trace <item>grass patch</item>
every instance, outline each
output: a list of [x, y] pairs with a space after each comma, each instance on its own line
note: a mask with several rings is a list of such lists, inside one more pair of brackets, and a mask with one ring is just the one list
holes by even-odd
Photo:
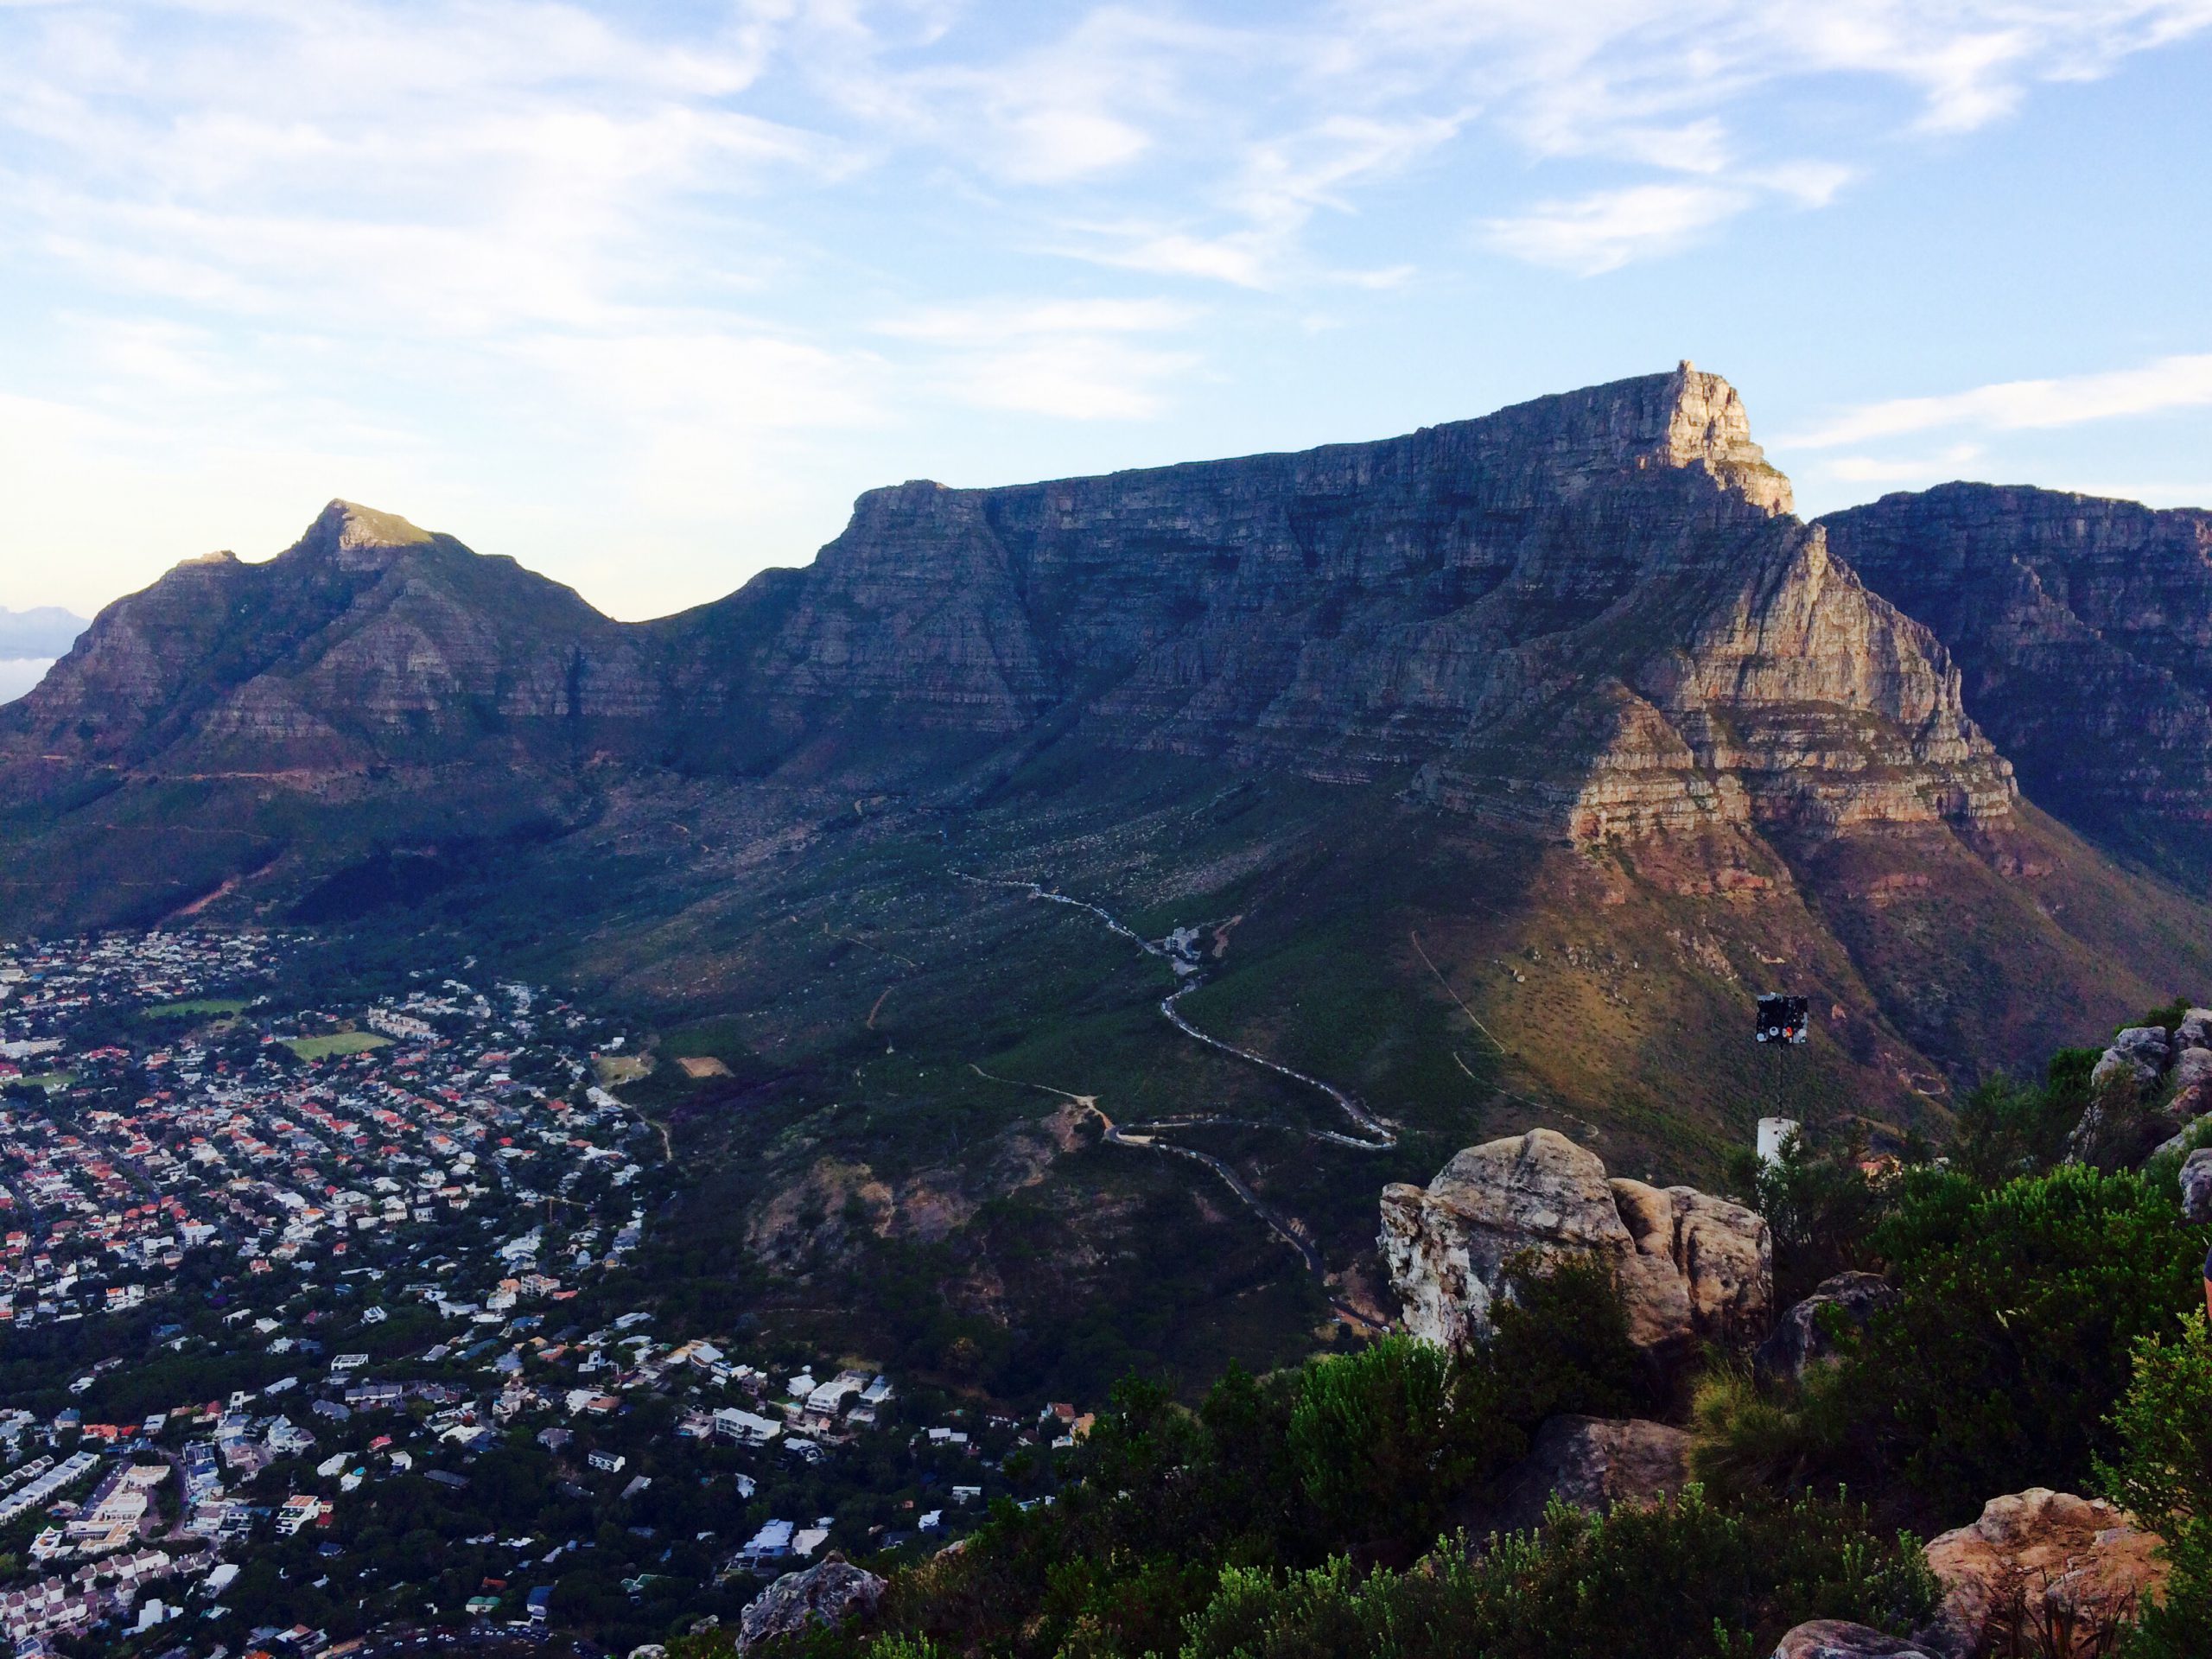
[[650, 1073], [654, 1067], [651, 1058], [643, 1055], [601, 1055], [593, 1056], [593, 1064], [599, 1082], [602, 1086], [613, 1088], [637, 1081]]
[[201, 1015], [233, 1015], [243, 1012], [250, 1006], [245, 999], [204, 998], [181, 1001], [150, 1007], [140, 1011], [140, 1018], [152, 1020], [189, 1017]]
[[23, 1077], [19, 1080], [25, 1086], [43, 1088], [49, 1092], [56, 1092], [72, 1086], [77, 1081], [75, 1073], [66, 1071], [55, 1071], [38, 1076]]
[[378, 1033], [349, 1032], [308, 1037], [285, 1039], [283, 1043], [303, 1060], [314, 1061], [327, 1058], [349, 1056], [388, 1045], [391, 1039]]

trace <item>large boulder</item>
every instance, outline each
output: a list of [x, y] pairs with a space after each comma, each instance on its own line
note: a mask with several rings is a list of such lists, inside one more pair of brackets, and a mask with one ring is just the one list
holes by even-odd
[[1660, 1191], [1642, 1183], [1617, 1179], [1610, 1183], [1617, 1206], [1641, 1260], [1664, 1265], [1681, 1287], [1690, 1332], [1698, 1338], [1732, 1347], [1764, 1335], [1771, 1316], [1773, 1264], [1770, 1232], [1764, 1218], [1745, 1206], [1681, 1185]]
[[1554, 1131], [1541, 1128], [1462, 1150], [1426, 1188], [1396, 1183], [1382, 1192], [1380, 1245], [1410, 1332], [1450, 1346], [1487, 1335], [1510, 1264], [1522, 1257], [1541, 1263], [1578, 1256], [1601, 1259], [1616, 1274], [1634, 1341], [1649, 1352], [1675, 1356], [1703, 1341], [1739, 1344], [1764, 1332], [1772, 1306], [1772, 1250], [1766, 1223], [1752, 1211], [1683, 1185], [1662, 1190], [1639, 1182], [1610, 1179], [1599, 1158]]
[[1754, 1367], [1764, 1378], [1802, 1380], [1810, 1369], [1834, 1357], [1838, 1344], [1831, 1332], [1844, 1325], [1861, 1328], [1877, 1313], [1897, 1303], [1900, 1294], [1878, 1274], [1847, 1271], [1822, 1281], [1810, 1294], [1787, 1311], [1754, 1354]]
[[2212, 1050], [2212, 1008], [2190, 1007], [2173, 1034], [2172, 1044], [2177, 1056], [2192, 1050]]
[[2100, 1630], [2131, 1620], [2135, 1611], [2163, 1588], [2167, 1568], [2158, 1554], [2161, 1541], [2108, 1503], [2035, 1487], [2021, 1493], [1991, 1498], [1975, 1523], [1942, 1534], [1926, 1547], [1926, 1560], [1942, 1586], [1942, 1599], [1936, 1617], [1919, 1638], [1948, 1659], [1980, 1659], [2024, 1607], [2031, 1630], [2038, 1611], [2050, 1607], [2073, 1616], [2084, 1643]]
[[1634, 1250], [1612, 1197], [1602, 1160], [1554, 1130], [1540, 1129], [1462, 1150], [1424, 1189], [1407, 1184], [1390, 1185], [1382, 1192], [1381, 1248], [1410, 1332], [1449, 1346], [1489, 1332], [1492, 1304], [1501, 1289], [1509, 1262], [1525, 1255], [1539, 1261], [1594, 1254], [1617, 1265]]
[[779, 1576], [745, 1608], [741, 1617], [736, 1647], [741, 1654], [777, 1638], [795, 1635], [814, 1624], [834, 1626], [851, 1618], [867, 1619], [874, 1614], [887, 1586], [885, 1580], [850, 1564], [833, 1552], [817, 1566]]
[[2139, 1084], [2146, 1088], [2157, 1082], [2169, 1063], [2172, 1046], [2164, 1027], [2149, 1026], [2121, 1029], [2091, 1072], [2093, 1087], [2102, 1088], [2122, 1075], [2132, 1076]]
[[2183, 1217], [2186, 1221], [2197, 1224], [2212, 1222], [2212, 1148], [2199, 1148], [2190, 1153], [2182, 1166], [2179, 1176], [2180, 1195]]
[[1592, 1513], [1604, 1513], [1618, 1505], [1649, 1504], [1678, 1494], [1688, 1482], [1691, 1438], [1684, 1430], [1643, 1420], [1607, 1420], [1580, 1415], [1558, 1415], [1547, 1420], [1539, 1428], [1528, 1454], [1501, 1481], [1502, 1498], [1481, 1530], [1508, 1531], [1532, 1528], [1540, 1523], [1552, 1498]]
[[1891, 1637], [1864, 1625], [1836, 1620], [1817, 1620], [1795, 1626], [1782, 1637], [1770, 1659], [1938, 1659], [1936, 1656], [1911, 1641]]
[[2212, 1080], [2212, 1048], [2192, 1046], [2180, 1050], [2175, 1060], [2171, 1074], [2177, 1090], [2186, 1091]]

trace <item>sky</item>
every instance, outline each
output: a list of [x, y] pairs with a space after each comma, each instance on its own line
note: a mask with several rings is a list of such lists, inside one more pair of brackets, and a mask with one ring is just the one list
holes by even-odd
[[1690, 359], [1731, 378], [1808, 513], [1960, 476], [2212, 506], [2212, 0], [741, 0], [553, 5], [528, 0], [0, 0], [0, 606], [97, 608], [206, 550], [275, 554], [334, 496], [365, 502], [548, 572], [613, 615], [639, 619], [720, 597], [765, 565], [804, 563], [866, 487], [919, 476], [976, 486], [1381, 436]]

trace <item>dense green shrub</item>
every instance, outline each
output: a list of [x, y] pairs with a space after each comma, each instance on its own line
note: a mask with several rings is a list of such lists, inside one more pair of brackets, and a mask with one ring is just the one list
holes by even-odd
[[2177, 1337], [2141, 1338], [2134, 1348], [2133, 1382], [2113, 1421], [2121, 1446], [2116, 1465], [2102, 1469], [2107, 1491], [2164, 1540], [2172, 1573], [2161, 1602], [2144, 1611], [2127, 1650], [2128, 1659], [2198, 1659], [2212, 1630], [2212, 1334], [2201, 1307], [2189, 1314]]
[[2116, 1449], [2106, 1421], [2128, 1386], [2130, 1347], [2141, 1337], [2166, 1329], [2198, 1296], [2200, 1247], [2183, 1226], [2175, 1198], [2129, 1175], [2107, 1175], [2070, 1165], [1985, 1192], [1962, 1174], [1929, 1171], [1916, 1176], [1897, 1212], [1878, 1230], [1877, 1244], [1904, 1296], [1898, 1307], [1872, 1322], [1854, 1359], [1859, 1399], [1910, 1485], [1948, 1517], [1970, 1517], [1990, 1495], [2039, 1484], [2079, 1488], [2091, 1476], [2093, 1458]]
[[1776, 1160], [1769, 1161], [1745, 1147], [1731, 1158], [1728, 1173], [1729, 1190], [1766, 1217], [1773, 1243], [1777, 1302], [1784, 1307], [1804, 1297], [1824, 1280], [1846, 1270], [1863, 1270], [1872, 1265], [1872, 1233], [1886, 1209], [1887, 1184], [1870, 1179], [1861, 1168], [1864, 1142], [1850, 1140], [1826, 1151], [1816, 1151], [1802, 1135], [1792, 1135]]
[[1950, 1166], [1985, 1186], [1995, 1186], [2022, 1175], [2040, 1173], [2056, 1165], [2064, 1156], [2068, 1139], [2090, 1103], [2089, 1074], [2101, 1052], [2083, 1049], [2061, 1051], [2050, 1065], [2043, 1087], [2031, 1087], [2004, 1077], [1986, 1079], [1967, 1095], [1958, 1109], [1946, 1158]]
[[1531, 1427], [1560, 1412], [1618, 1417], [1656, 1408], [1642, 1357], [1630, 1338], [1627, 1318], [1609, 1268], [1597, 1258], [1561, 1260], [1540, 1273], [1524, 1263], [1508, 1275], [1511, 1294], [1492, 1308], [1494, 1332], [1483, 1356], [1496, 1378], [1503, 1411], [1516, 1423]]
[[1475, 1479], [1500, 1467], [1522, 1449], [1522, 1437], [1501, 1413], [1503, 1392], [1495, 1370], [1411, 1337], [1391, 1335], [1358, 1355], [1324, 1359], [1305, 1368], [1288, 1426], [1288, 1446], [1303, 1489], [1327, 1534], [1348, 1546], [1374, 1545], [1411, 1552], [1432, 1541], [1442, 1525], [1447, 1504]]
[[1804, 1497], [1786, 1506], [1769, 1502], [1732, 1511], [1713, 1506], [1694, 1488], [1674, 1503], [1596, 1518], [1555, 1508], [1544, 1532], [1498, 1539], [1477, 1560], [1461, 1545], [1439, 1550], [1414, 1570], [1360, 1575], [1342, 1556], [1302, 1573], [1230, 1568], [1204, 1611], [1192, 1621], [1182, 1659], [1338, 1659], [1341, 1656], [1389, 1655], [1394, 1659], [1683, 1659], [1688, 1656], [1765, 1652], [1783, 1630], [1808, 1617], [1843, 1617], [1900, 1632], [1927, 1615], [1935, 1591], [1914, 1539], [1872, 1540], [1863, 1510]]

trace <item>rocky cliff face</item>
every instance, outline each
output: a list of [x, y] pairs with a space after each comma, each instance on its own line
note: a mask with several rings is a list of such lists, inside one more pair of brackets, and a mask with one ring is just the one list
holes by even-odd
[[1936, 644], [1830, 556], [1821, 534], [1789, 518], [1789, 485], [1764, 461], [1733, 389], [1685, 364], [1675, 372], [1557, 397], [1393, 441], [987, 491], [915, 483], [871, 493], [757, 638], [749, 673], [761, 716], [792, 741], [859, 710], [913, 730], [1019, 734], [1048, 715], [1114, 747], [1202, 755], [1347, 781], [1414, 767], [1434, 800], [1592, 839], [1705, 823], [1978, 820], [2005, 816], [2012, 792], [2006, 766], [1962, 714], [1956, 677]]
[[1200, 756], [1342, 782], [1405, 775], [1433, 802], [1591, 842], [1702, 825], [1991, 823], [2010, 813], [2009, 770], [1963, 713], [1956, 675], [1936, 642], [1831, 556], [1822, 532], [1791, 518], [1789, 484], [1765, 463], [1733, 389], [1684, 363], [1678, 371], [1567, 394], [1389, 441], [980, 492], [915, 482], [863, 496], [847, 530], [805, 571], [772, 571], [721, 604], [640, 627], [611, 623], [565, 589], [385, 515], [334, 502], [297, 545], [264, 565], [203, 560], [109, 609], [39, 690], [0, 717], [0, 765], [265, 775], [432, 762], [481, 754], [547, 762], [597, 754], [754, 773], [889, 735], [911, 769], [952, 742], [973, 750], [1069, 734], [1118, 750]]
[[2158, 842], [2176, 833], [2201, 841], [2212, 823], [2212, 512], [2153, 511], [2135, 504], [2028, 488], [1954, 484], [1914, 494], [1899, 494], [1822, 519], [1831, 544], [1882, 595], [1929, 626], [1963, 669], [1965, 707], [2014, 761], [2032, 798], [2087, 828]]

